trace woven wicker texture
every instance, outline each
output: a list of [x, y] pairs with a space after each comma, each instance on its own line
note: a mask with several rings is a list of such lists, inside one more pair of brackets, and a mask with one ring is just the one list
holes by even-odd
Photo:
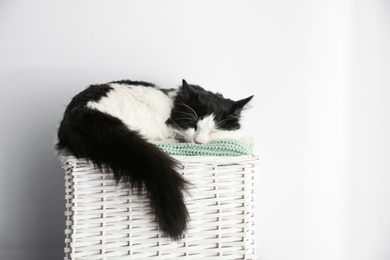
[[173, 156], [184, 165], [179, 171], [193, 184], [185, 197], [191, 220], [187, 232], [179, 242], [173, 242], [166, 238], [162, 237], [150, 208], [148, 199], [143, 195], [138, 194], [116, 185], [111, 175], [96, 169], [87, 161], [70, 157], [63, 157], [66, 183], [66, 236], [65, 259], [85, 259], [89, 260], [100, 259], [241, 259], [256, 259], [255, 208], [256, 191], [255, 187], [257, 158], [252, 156], [224, 157], [200, 156]]

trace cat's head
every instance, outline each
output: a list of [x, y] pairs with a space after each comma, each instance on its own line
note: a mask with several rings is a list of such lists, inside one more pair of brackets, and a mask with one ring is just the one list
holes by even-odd
[[207, 143], [213, 139], [219, 132], [236, 130], [240, 129], [240, 120], [241, 112], [245, 106], [253, 97], [253, 96], [237, 101], [225, 98], [220, 94], [207, 91], [199, 86], [187, 84], [184, 79], [181, 87], [180, 87], [174, 100], [174, 106], [172, 110], [170, 119], [166, 122], [179, 131], [178, 138], [183, 142]]

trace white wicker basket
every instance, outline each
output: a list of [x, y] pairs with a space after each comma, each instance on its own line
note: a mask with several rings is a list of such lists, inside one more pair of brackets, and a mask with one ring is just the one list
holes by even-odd
[[73, 157], [64, 157], [63, 161], [66, 177], [66, 236], [65, 259], [85, 259], [89, 260], [100, 259], [217, 259], [256, 259], [255, 206], [256, 191], [255, 187], [257, 158], [252, 156], [219, 157], [201, 156], [173, 156], [184, 165], [179, 171], [193, 184], [188, 193], [184, 195], [191, 218], [187, 232], [179, 242], [173, 242], [167, 238], [162, 237], [146, 197], [117, 186], [111, 174], [103, 173], [85, 160], [77, 159]]

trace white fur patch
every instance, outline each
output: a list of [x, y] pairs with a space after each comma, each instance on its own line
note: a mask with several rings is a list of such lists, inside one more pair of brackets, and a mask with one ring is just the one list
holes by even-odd
[[[242, 130], [236, 130], [230, 131], [217, 129], [214, 115], [210, 115], [197, 122], [197, 129], [189, 128], [183, 132], [179, 130], [172, 129], [165, 123], [170, 116], [173, 105], [172, 99], [156, 88], [151, 87], [135, 86], [113, 83], [109, 85], [114, 89], [107, 93], [107, 96], [96, 102], [88, 101], [87, 107], [93, 109], [109, 114], [120, 119], [129, 129], [137, 131], [145, 138], [152, 142], [159, 142], [170, 143], [177, 142], [175, 135], [188, 142], [194, 142], [202, 144], [214, 141], [229, 139], [239, 140], [249, 144], [253, 145], [253, 141], [251, 137]], [[173, 92], [173, 96], [177, 93]]]
[[203, 144], [215, 141], [231, 139], [238, 140], [251, 145], [254, 146], [253, 140], [251, 136], [241, 129], [235, 130], [224, 130], [218, 129], [216, 124], [214, 115], [210, 115], [201, 120], [197, 124], [197, 130], [192, 129], [192, 131], [188, 130], [187, 129], [186, 133], [193, 134], [193, 142], [200, 144]]
[[114, 88], [104, 97], [98, 102], [88, 102], [87, 107], [109, 114], [120, 119], [129, 129], [138, 131], [142, 135], [150, 141], [155, 141], [159, 142], [174, 138], [172, 132], [165, 123], [168, 118], [169, 118], [173, 103], [171, 99], [159, 90], [152, 87], [132, 86], [113, 83], [109, 85]]
[[240, 129], [236, 130], [224, 130], [218, 129], [216, 124], [214, 115], [210, 115], [197, 122], [197, 130], [190, 128], [184, 131], [186, 138], [189, 142], [194, 142], [199, 144], [203, 144], [215, 141], [231, 139], [238, 140], [253, 146], [253, 138], [244, 131]]
[[197, 129], [195, 133], [194, 134], [194, 142], [199, 144], [208, 143], [210, 134], [216, 130], [216, 127], [214, 119], [214, 115], [210, 115], [197, 122]]

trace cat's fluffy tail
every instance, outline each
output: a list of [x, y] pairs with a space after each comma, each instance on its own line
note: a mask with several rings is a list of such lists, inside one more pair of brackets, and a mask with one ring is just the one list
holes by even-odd
[[159, 226], [163, 233], [177, 241], [185, 230], [187, 225], [188, 215], [182, 192], [186, 187], [187, 181], [175, 170], [178, 166], [178, 162], [155, 146], [145, 140], [135, 131], [129, 130], [120, 119], [98, 111], [84, 108], [84, 109], [72, 112], [66, 115], [61, 123], [58, 134], [58, 143], [55, 147], [60, 151], [67, 149], [78, 158], [87, 158], [100, 168], [108, 166], [112, 169], [116, 180], [140, 191], [145, 186], [157, 219]]

